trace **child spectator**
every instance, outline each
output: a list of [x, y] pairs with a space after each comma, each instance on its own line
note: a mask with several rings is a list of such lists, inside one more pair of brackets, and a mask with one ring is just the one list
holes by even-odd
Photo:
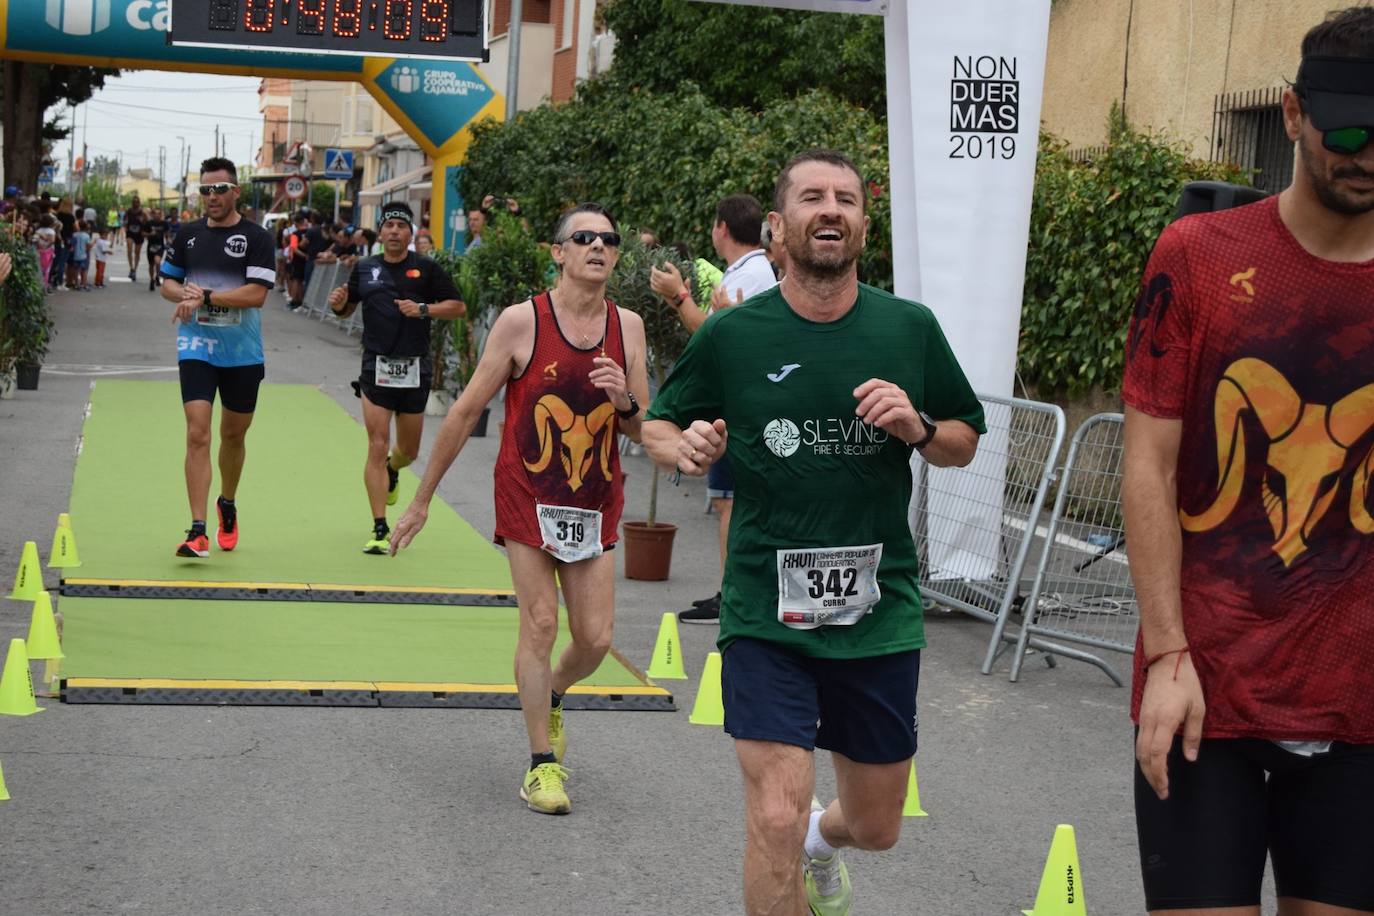
[[34, 240], [46, 292], [51, 293], [56, 290], [51, 278], [52, 267], [55, 257], [59, 237], [56, 229], [57, 221], [50, 213], [45, 213], [40, 217], [38, 229], [35, 231]]
[[106, 288], [104, 281], [107, 263], [114, 247], [108, 237], [110, 233], [109, 228], [103, 228], [98, 231], [98, 236], [93, 244], [92, 250], [96, 268], [94, 287], [98, 289]]
[[91, 288], [88, 282], [88, 273], [90, 249], [92, 239], [86, 222], [82, 220], [77, 222], [71, 241], [72, 259], [72, 267], [75, 273], [75, 284], [73, 288], [82, 291], [89, 291]]

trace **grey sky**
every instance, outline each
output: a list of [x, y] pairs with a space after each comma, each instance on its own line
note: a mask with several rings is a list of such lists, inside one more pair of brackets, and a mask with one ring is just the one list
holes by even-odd
[[[261, 141], [262, 121], [257, 108], [258, 78], [149, 70], [123, 72], [119, 78], [107, 79], [105, 88], [75, 110], [75, 155], [80, 156], [84, 138], [91, 156], [118, 157], [130, 167], [158, 169], [159, 147], [165, 147], [168, 180], [175, 175], [183, 137], [191, 150], [191, 168], [213, 153], [215, 125], [227, 139], [225, 153], [238, 164], [248, 163]], [[54, 156], [60, 163], [59, 174], [65, 172], [68, 155], [68, 141], [62, 141], [55, 145]]]

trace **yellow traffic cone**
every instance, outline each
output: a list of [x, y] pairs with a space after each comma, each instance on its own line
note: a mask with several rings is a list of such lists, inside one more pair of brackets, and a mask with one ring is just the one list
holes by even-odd
[[650, 678], [661, 679], [687, 679], [682, 658], [677, 619], [674, 613], [669, 612], [663, 614], [652, 658], [647, 673]]
[[706, 659], [694, 704], [689, 720], [690, 724], [720, 726], [724, 724], [721, 681], [721, 658], [719, 652], [710, 652]]
[[58, 697], [60, 685], [60, 662], [65, 656], [61, 648], [59, 635], [49, 593], [44, 591], [34, 603], [26, 646], [30, 660], [45, 660], [44, 671], [40, 686], [35, 687], [35, 695], [50, 698]]
[[907, 794], [903, 810], [903, 817], [928, 817], [928, 813], [922, 809], [919, 794], [915, 762], [913, 758], [908, 781]]
[[1060, 824], [1056, 828], [1033, 909], [1021, 911], [1026, 916], [1086, 916], [1082, 878], [1073, 826]]
[[8, 792], [4, 781], [3, 770], [4, 769], [0, 768], [0, 801], [10, 800], [11, 797]]
[[59, 517], [53, 540], [48, 563], [48, 568], [66, 568], [79, 567], [81, 563], [69, 515], [63, 512]]
[[8, 597], [12, 599], [34, 601], [43, 589], [41, 574], [36, 543], [28, 540], [24, 545], [18, 570], [16, 574], [13, 590]]
[[60, 659], [65, 657], [61, 649], [50, 597], [48, 591], [42, 591], [34, 604], [25, 649], [30, 660], [45, 659]]
[[3, 672], [0, 676], [0, 715], [28, 716], [43, 711], [35, 702], [27, 654], [23, 639], [11, 639]]

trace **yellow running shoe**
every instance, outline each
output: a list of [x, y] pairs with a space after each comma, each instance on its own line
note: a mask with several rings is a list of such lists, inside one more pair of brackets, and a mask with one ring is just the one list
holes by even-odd
[[551, 708], [548, 720], [548, 737], [552, 752], [560, 763], [565, 759], [567, 739], [563, 724], [563, 709], [560, 705]]
[[388, 492], [386, 502], [387, 506], [392, 506], [396, 505], [398, 498], [399, 471], [393, 469], [388, 459], [386, 467], [388, 478]]
[[365, 544], [363, 548], [363, 553], [374, 555], [386, 555], [389, 551], [389, 546], [388, 533], [374, 530], [371, 537]]
[[564, 781], [569, 778], [569, 772], [558, 763], [544, 763], [530, 770], [526, 774], [519, 795], [526, 802], [529, 809], [541, 813], [555, 815], [570, 814], [571, 804], [564, 787]]
[[[828, 859], [811, 858], [803, 849], [804, 884], [810, 909], [815, 916], [845, 916], [849, 914], [852, 901], [852, 886], [839, 849]], [[813, 797], [812, 812], [825, 808]]]

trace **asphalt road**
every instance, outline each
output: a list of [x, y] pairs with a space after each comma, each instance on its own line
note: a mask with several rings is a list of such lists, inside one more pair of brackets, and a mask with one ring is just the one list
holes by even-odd
[[[529, 813], [515, 795], [527, 758], [519, 715], [507, 711], [47, 705], [41, 716], [0, 719], [0, 760], [13, 800], [0, 804], [0, 913], [281, 914], [725, 914], [741, 912], [742, 795], [730, 740], [720, 730], [687, 724], [696, 681], [675, 683], [679, 713], [569, 713], [572, 816], [558, 819]], [[935, 614], [922, 667], [920, 789], [928, 818], [907, 820], [901, 842], [889, 853], [848, 853], [857, 914], [1011, 915], [1032, 904], [1054, 826], [1066, 822], [1077, 829], [1084, 897], [1094, 916], [1143, 911], [1130, 800], [1131, 736], [1126, 693], [1085, 664], [1029, 662], [1019, 684], [1007, 683], [1005, 662], [988, 678], [978, 673], [990, 628], [959, 614]], [[149, 291], [143, 282], [51, 297], [58, 330], [38, 390], [0, 401], [0, 572], [8, 586], [25, 539], [36, 539], [45, 558], [55, 519], [67, 506], [89, 384], [100, 378], [176, 378], [171, 306]], [[661, 615], [716, 590], [715, 518], [704, 514], [701, 482], [661, 490], [659, 517], [681, 526], [668, 583], [618, 582], [617, 648], [646, 666]], [[360, 411], [347, 382], [357, 371], [357, 340], [286, 311], [275, 292], [263, 312], [269, 382], [316, 384], [356, 417]], [[473, 441], [445, 479], [439, 494], [482, 531], [490, 532], [494, 436]], [[645, 458], [628, 455], [628, 519], [644, 516], [651, 469]], [[694, 678], [715, 637], [715, 627], [683, 627], [684, 656]], [[25, 634], [29, 605], [0, 599], [0, 639]], [[322, 461], [363, 462], [361, 426], [356, 454], [322, 455], [303, 444], [297, 474]], [[182, 488], [181, 454], [147, 454], [165, 473], [166, 487]], [[829, 761], [818, 756], [819, 795], [828, 799], [834, 783]]]

